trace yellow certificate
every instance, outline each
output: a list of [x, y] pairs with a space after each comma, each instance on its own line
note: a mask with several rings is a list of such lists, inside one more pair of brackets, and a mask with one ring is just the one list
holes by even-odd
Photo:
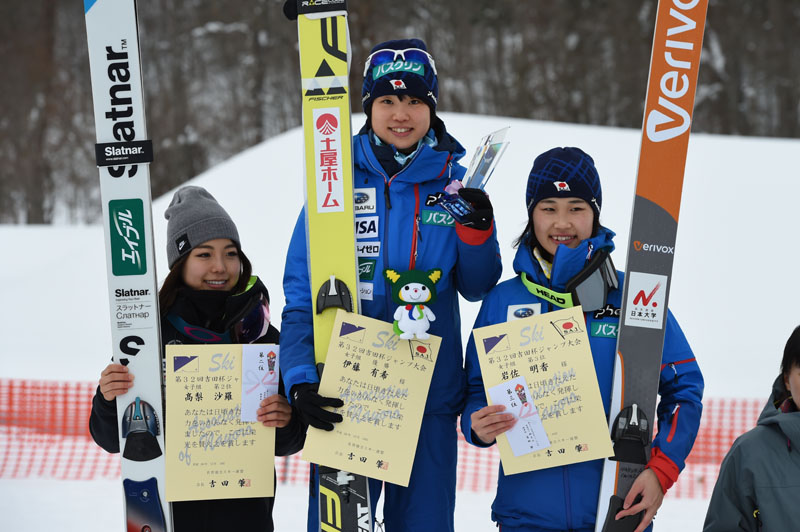
[[584, 316], [580, 306], [557, 311], [485, 327], [474, 329], [473, 334], [489, 404], [504, 404], [507, 412], [515, 415], [517, 422], [513, 428], [496, 438], [505, 475], [608, 457], [614, 453], [588, 339]]
[[402, 340], [394, 334], [392, 324], [339, 310], [335, 322], [319, 391], [320, 395], [341, 398], [345, 405], [335, 411], [343, 416], [343, 422], [335, 424], [335, 429], [329, 432], [309, 427], [302, 456], [304, 460], [404, 486], [408, 485], [418, 440], [422, 417], [441, 339], [432, 335], [426, 340]]
[[274, 465], [275, 429], [266, 427], [257, 422], [242, 422], [242, 396], [248, 392], [242, 377], [242, 345], [216, 344], [215, 345], [168, 345], [166, 349], [166, 500], [173, 501], [259, 497], [274, 496]]

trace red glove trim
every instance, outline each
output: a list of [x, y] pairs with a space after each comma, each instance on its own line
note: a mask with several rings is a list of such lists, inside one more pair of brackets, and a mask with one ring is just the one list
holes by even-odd
[[676, 482], [680, 472], [676, 464], [657, 447], [653, 447], [651, 453], [651, 458], [646, 467], [651, 469], [656, 475], [661, 485], [662, 491], [666, 494], [667, 490]]
[[487, 241], [492, 234], [494, 226], [494, 220], [492, 220], [492, 225], [487, 230], [480, 230], [461, 225], [460, 223], [456, 222], [455, 227], [457, 235], [462, 242], [471, 245], [481, 245]]

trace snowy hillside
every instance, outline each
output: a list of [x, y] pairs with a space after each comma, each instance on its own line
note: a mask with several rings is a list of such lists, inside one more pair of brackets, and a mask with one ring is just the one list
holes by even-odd
[[[800, 294], [794, 275], [800, 252], [791, 235], [795, 234], [796, 200], [800, 193], [794, 158], [800, 151], [800, 141], [693, 135], [690, 142], [670, 305], [682, 325], [706, 376], [706, 396], [764, 398], [777, 371], [784, 340], [800, 319], [793, 304]], [[0, 308], [0, 377], [68, 381], [94, 381], [109, 359], [110, 342], [102, 227], [56, 227], [0, 226], [0, 249], [4, 249], [2, 304]], [[640, 137], [639, 131], [467, 115], [443, 115], [449, 127], [471, 154], [483, 135], [511, 124], [510, 146], [487, 188], [494, 205], [505, 268], [503, 278], [513, 276], [511, 243], [525, 225], [524, 192], [527, 175], [535, 155], [554, 146], [579, 145], [595, 158], [604, 186], [602, 223], [618, 232], [615, 262], [623, 270]], [[245, 250], [271, 292], [274, 319], [278, 322], [283, 301], [281, 283], [285, 252], [303, 197], [301, 185], [301, 133], [294, 129], [249, 150], [197, 177], [192, 183], [208, 188], [236, 220]], [[113, 530], [119, 526], [123, 513], [121, 497], [107, 495], [119, 490], [119, 481], [0, 480], [0, 508], [11, 530]], [[704, 499], [667, 498], [658, 518], [659, 530], [699, 530], [708, 504]], [[493, 493], [458, 492], [455, 523], [458, 530], [490, 530], [489, 509]], [[277, 530], [302, 530], [306, 512], [287, 512], [286, 508], [305, 508], [307, 487], [287, 484], [279, 489], [275, 517]], [[165, 211], [172, 194], [154, 201], [156, 252], [161, 279], [165, 276]], [[477, 314], [478, 304], [463, 304], [465, 336]]]
[[[670, 304], [694, 349], [706, 377], [706, 396], [764, 397], [777, 370], [783, 343], [794, 325], [800, 322], [793, 304], [800, 295], [800, 287], [794, 282], [800, 250], [791, 237], [796, 228], [796, 199], [800, 194], [795, 161], [800, 141], [697, 135], [690, 142]], [[102, 228], [98, 227], [56, 227], [0, 226], [0, 246], [12, 260], [4, 261], [5, 286], [0, 307], [2, 377], [68, 380], [93, 380], [108, 360], [109, 338]], [[624, 269], [628, 228], [640, 138], [640, 131], [481, 116], [444, 114], [446, 125], [467, 149], [469, 157], [483, 135], [510, 124], [510, 146], [487, 187], [493, 201], [505, 267], [503, 278], [513, 276], [511, 243], [525, 225], [524, 192], [526, 178], [535, 155], [553, 146], [576, 145], [594, 156], [603, 184], [603, 224], [619, 233], [614, 259], [618, 268]], [[297, 128], [246, 151], [191, 181], [210, 190], [237, 222], [245, 250], [272, 294], [273, 315], [278, 322], [283, 301], [281, 282], [285, 250], [303, 198], [301, 183], [301, 135]], [[165, 276], [165, 210], [172, 194], [153, 201], [159, 277]], [[466, 334], [479, 307], [465, 302], [463, 322]]]

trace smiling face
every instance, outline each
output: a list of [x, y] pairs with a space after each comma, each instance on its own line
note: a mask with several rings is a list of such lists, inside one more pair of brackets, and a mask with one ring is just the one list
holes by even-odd
[[241, 269], [241, 262], [236, 245], [229, 239], [215, 239], [206, 242], [192, 249], [186, 261], [183, 271], [183, 280], [186, 285], [195, 290], [232, 290], [238, 281]]
[[399, 296], [405, 303], [423, 303], [428, 301], [432, 295], [430, 291], [423, 283], [407, 283], [400, 291]]
[[372, 103], [371, 118], [372, 128], [376, 135], [385, 143], [394, 145], [400, 152], [409, 153], [415, 149], [419, 140], [425, 136], [430, 128], [430, 108], [420, 99], [413, 96], [402, 96], [388, 95], [379, 97]]
[[590, 205], [584, 200], [573, 197], [567, 198], [549, 198], [541, 200], [535, 205], [531, 214], [531, 220], [534, 230], [534, 235], [544, 251], [554, 256], [559, 245], [565, 245], [570, 248], [575, 248], [584, 240], [592, 236], [594, 213]]

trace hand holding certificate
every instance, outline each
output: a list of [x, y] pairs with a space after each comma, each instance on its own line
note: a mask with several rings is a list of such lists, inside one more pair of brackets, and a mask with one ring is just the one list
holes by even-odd
[[269, 353], [276, 355], [278, 346], [270, 344], [203, 344], [199, 345], [168, 345], [166, 351], [167, 370], [166, 375], [166, 499], [172, 501], [260, 497], [274, 496], [274, 474], [275, 428], [264, 426], [255, 419], [259, 401], [273, 390], [277, 392], [277, 357], [271, 363]]
[[402, 340], [394, 334], [393, 324], [338, 310], [319, 391], [322, 396], [341, 398], [345, 405], [334, 410], [344, 418], [330, 433], [310, 427], [302, 456], [304, 460], [404, 486], [408, 485], [427, 396], [441, 340], [433, 335], [424, 340]]
[[512, 414], [517, 421], [511, 429], [497, 437], [504, 473], [511, 474], [608, 457], [613, 452], [581, 307], [566, 309], [476, 329], [473, 332], [488, 402], [505, 406], [504, 414]]

